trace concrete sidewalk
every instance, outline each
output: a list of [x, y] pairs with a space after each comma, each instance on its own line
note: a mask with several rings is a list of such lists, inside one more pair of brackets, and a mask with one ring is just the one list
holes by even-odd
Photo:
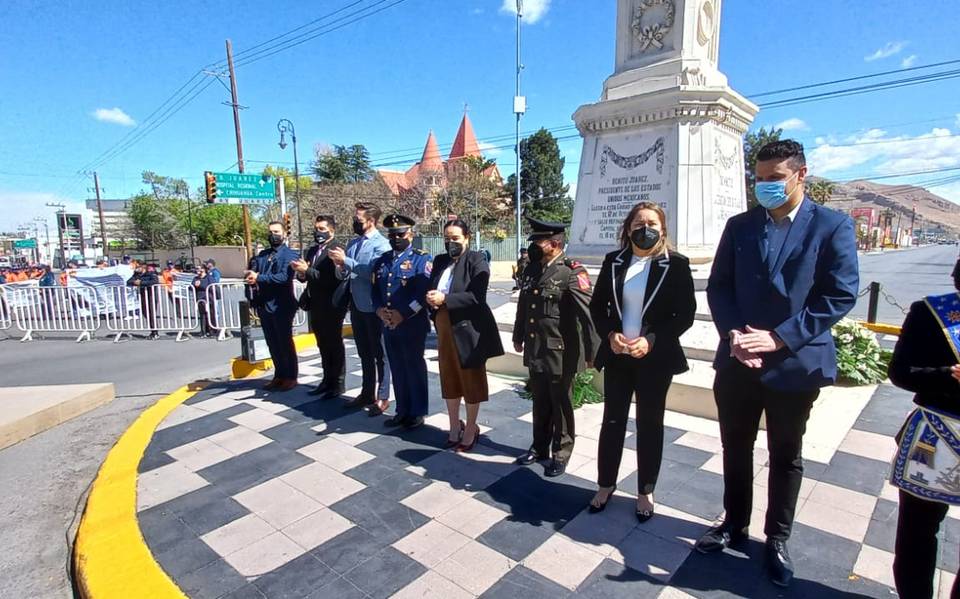
[[[511, 461], [530, 444], [530, 403], [515, 394], [510, 380], [491, 377], [491, 401], [481, 408], [482, 439], [474, 453], [460, 454], [442, 450], [446, 418], [440, 400], [435, 349], [429, 349], [431, 415], [426, 426], [413, 431], [385, 429], [380, 418], [342, 409], [338, 401], [316, 401], [305, 393], [322, 372], [314, 355], [301, 356], [301, 388], [285, 394], [265, 393], [257, 380], [212, 384], [170, 411], [151, 436], [136, 474], [136, 525], [160, 571], [189, 597], [636, 597], [890, 597], [892, 552], [897, 510], [895, 491], [885, 481], [895, 433], [911, 405], [909, 395], [886, 385], [879, 387], [846, 423], [839, 446], [808, 460], [791, 548], [797, 564], [797, 580], [787, 592], [768, 584], [762, 568], [762, 515], [766, 494], [766, 454], [760, 442], [755, 461], [755, 509], [751, 531], [755, 540], [744, 553], [700, 556], [691, 545], [721, 513], [722, 465], [716, 422], [668, 411], [663, 465], [657, 491], [657, 516], [639, 525], [633, 515], [636, 480], [635, 427], [629, 426], [616, 496], [604, 513], [592, 516], [585, 510], [595, 487], [597, 445], [603, 405], [586, 406], [577, 412], [578, 442], [565, 476], [546, 480], [542, 466], [516, 467]], [[946, 597], [958, 565], [960, 523], [950, 511], [937, 581]], [[348, 340], [348, 397], [359, 392], [359, 368], [352, 342]], [[805, 443], [834, 445], [836, 431], [812, 422]]]

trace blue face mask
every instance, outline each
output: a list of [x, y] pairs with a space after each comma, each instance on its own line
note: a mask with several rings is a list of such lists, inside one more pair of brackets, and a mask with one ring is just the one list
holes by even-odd
[[787, 184], [796, 174], [783, 181], [763, 182], [756, 182], [755, 187], [755, 195], [759, 204], [768, 210], [773, 210], [782, 206], [788, 201], [789, 197], [786, 190]]

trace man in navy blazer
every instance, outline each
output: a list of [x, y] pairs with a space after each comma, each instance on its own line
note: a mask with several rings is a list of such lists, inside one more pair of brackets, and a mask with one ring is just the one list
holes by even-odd
[[756, 167], [756, 196], [760, 205], [729, 220], [719, 242], [707, 289], [709, 306], [721, 338], [714, 365], [716, 372], [714, 387], [723, 447], [725, 521], [711, 530], [696, 544], [701, 553], [713, 552], [746, 539], [752, 507], [752, 454], [761, 416], [765, 412], [770, 461], [765, 529], [769, 575], [774, 583], [785, 587], [793, 577], [793, 565], [785, 543], [790, 535], [803, 473], [802, 440], [810, 410], [822, 387], [833, 384], [836, 377], [836, 353], [830, 329], [855, 306], [859, 280], [854, 224], [849, 217], [812, 202], [804, 193], [807, 169], [802, 145], [789, 139], [766, 144], [759, 152]]

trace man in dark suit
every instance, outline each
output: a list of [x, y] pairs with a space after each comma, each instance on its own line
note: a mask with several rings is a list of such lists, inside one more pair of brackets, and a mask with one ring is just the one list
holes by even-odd
[[342, 335], [342, 327], [346, 312], [345, 291], [346, 282], [336, 277], [336, 266], [327, 253], [334, 248], [343, 248], [334, 238], [336, 230], [336, 221], [332, 215], [318, 215], [315, 220], [314, 239], [316, 243], [308, 252], [306, 258], [292, 262], [292, 266], [299, 280], [308, 282], [300, 301], [300, 306], [308, 311], [310, 326], [315, 336], [323, 368], [323, 380], [308, 394], [318, 396], [322, 399], [333, 399], [344, 392], [345, 354]]
[[285, 233], [283, 224], [277, 220], [269, 224], [269, 248], [263, 250], [254, 259], [244, 279], [247, 284], [256, 286], [255, 296], [257, 309], [263, 331], [275, 368], [275, 378], [264, 388], [287, 392], [297, 386], [298, 364], [292, 333], [293, 320], [298, 306], [293, 290], [293, 272], [291, 263], [300, 257], [285, 244]]
[[721, 338], [714, 365], [716, 372], [714, 385], [723, 449], [725, 521], [698, 541], [696, 549], [704, 554], [746, 540], [752, 506], [752, 454], [761, 415], [765, 412], [770, 463], [765, 533], [769, 574], [775, 584], [786, 586], [792, 578], [794, 568], [785, 543], [790, 535], [803, 474], [802, 439], [811, 408], [822, 387], [835, 383], [837, 358], [830, 329], [855, 306], [859, 278], [854, 227], [851, 218], [812, 202], [803, 192], [807, 169], [802, 145], [785, 139], [763, 146], [758, 155], [755, 173], [758, 206], [729, 220], [721, 237], [707, 288], [708, 303]]

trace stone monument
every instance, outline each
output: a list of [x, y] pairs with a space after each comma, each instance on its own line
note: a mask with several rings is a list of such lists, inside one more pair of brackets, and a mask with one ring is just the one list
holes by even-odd
[[618, 0], [616, 70], [605, 82], [601, 101], [580, 107], [572, 117], [584, 139], [568, 253], [584, 261], [596, 262], [617, 245], [617, 230], [630, 208], [641, 200], [659, 203], [668, 213], [669, 235], [680, 251], [693, 257], [711, 257], [727, 219], [746, 209], [742, 138], [759, 108], [729, 87], [726, 78], [717, 68], [721, 0]]

